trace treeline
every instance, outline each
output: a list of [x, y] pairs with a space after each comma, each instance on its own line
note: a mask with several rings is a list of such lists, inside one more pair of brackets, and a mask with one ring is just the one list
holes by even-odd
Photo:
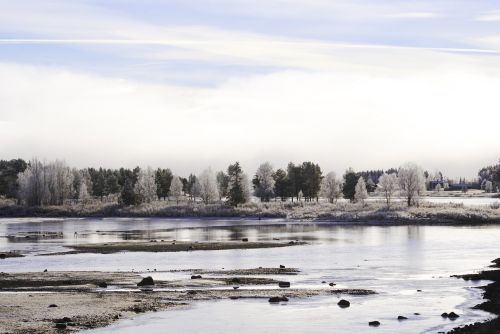
[[500, 160], [499, 164], [483, 167], [478, 173], [480, 185], [481, 189], [487, 192], [499, 192], [500, 188]]
[[[395, 196], [405, 196], [408, 205], [418, 204], [418, 199], [429, 183], [430, 175], [415, 164], [408, 163], [397, 169], [364, 171], [356, 172], [350, 168], [339, 178], [333, 171], [325, 175], [318, 164], [307, 161], [300, 164], [289, 163], [286, 167], [275, 170], [269, 162], [261, 163], [251, 180], [238, 162], [230, 165], [223, 171], [214, 172], [209, 168], [198, 175], [192, 174], [186, 177], [174, 175], [170, 169], [159, 168], [155, 170], [151, 168], [118, 169], [90, 168], [81, 169], [71, 168], [62, 161], [43, 163], [36, 158], [28, 162], [21, 159], [0, 162], [0, 196], [15, 198], [21, 203], [28, 206], [61, 205], [69, 201], [76, 201], [84, 204], [91, 199], [105, 201], [117, 201], [124, 205], [137, 205], [159, 200], [172, 200], [178, 203], [183, 200], [201, 201], [205, 204], [219, 202], [234, 206], [249, 201], [253, 194], [263, 202], [274, 200], [287, 201], [318, 201], [321, 196], [333, 204], [341, 197], [353, 202], [364, 202], [370, 192], [377, 192], [385, 197], [388, 207]], [[480, 170], [480, 175], [487, 182], [498, 183], [500, 175], [500, 164]]]

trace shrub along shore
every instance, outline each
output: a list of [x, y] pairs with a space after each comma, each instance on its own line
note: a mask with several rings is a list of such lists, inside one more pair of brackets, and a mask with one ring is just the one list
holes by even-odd
[[222, 204], [208, 204], [188, 202], [177, 204], [171, 201], [157, 201], [136, 206], [126, 206], [113, 202], [94, 202], [84, 205], [79, 203], [56, 206], [29, 207], [18, 205], [11, 201], [5, 200], [0, 202], [0, 217], [151, 217], [180, 218], [227, 218], [270, 219], [277, 218], [300, 221], [319, 221], [345, 223], [392, 224], [482, 224], [500, 223], [500, 209], [493, 206], [487, 206], [467, 207], [460, 204], [436, 204], [423, 202], [418, 206], [408, 207], [403, 203], [395, 203], [389, 208], [382, 202], [351, 203], [347, 202], [330, 203], [322, 202], [284, 202], [250, 203], [242, 204], [235, 207]]

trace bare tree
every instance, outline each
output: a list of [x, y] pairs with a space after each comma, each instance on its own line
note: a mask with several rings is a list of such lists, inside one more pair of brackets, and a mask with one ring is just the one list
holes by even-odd
[[138, 174], [137, 181], [134, 186], [134, 192], [136, 195], [139, 203], [144, 202], [149, 203], [157, 199], [157, 186], [155, 182], [155, 174], [154, 170], [149, 166], [146, 170], [141, 169]]
[[169, 191], [170, 196], [174, 197], [176, 200], [177, 204], [178, 204], [181, 197], [182, 196], [183, 184], [181, 180], [178, 176], [174, 176], [174, 177], [171, 183]]
[[368, 194], [366, 186], [366, 184], [363, 177], [360, 177], [355, 187], [355, 198], [356, 202], [360, 202], [360, 203], [364, 204], [364, 201], [368, 198]]
[[270, 198], [274, 196], [274, 191], [275, 181], [273, 177], [274, 172], [272, 166], [269, 162], [265, 162], [259, 166], [256, 172], [255, 178], [253, 179], [254, 189], [255, 196], [260, 197], [262, 202], [269, 202]]
[[342, 194], [342, 184], [341, 180], [337, 178], [336, 174], [333, 172], [329, 172], [323, 179], [321, 183], [321, 187], [320, 192], [321, 196], [327, 198], [330, 203], [337, 202], [338, 198], [340, 198]]
[[386, 200], [387, 207], [389, 208], [393, 197], [395, 196], [399, 188], [399, 181], [397, 175], [394, 173], [388, 174], [384, 173], [379, 179], [379, 182], [377, 186], [377, 192], [383, 195]]
[[485, 192], [489, 193], [493, 192], [493, 183], [490, 181], [486, 181], [484, 188]]
[[406, 198], [408, 207], [418, 203], [419, 198], [425, 189], [425, 177], [422, 168], [414, 163], [407, 163], [399, 168], [398, 175], [400, 188], [403, 196]]
[[202, 199], [205, 204], [209, 204], [209, 203], [217, 200], [219, 196], [218, 188], [217, 185], [217, 181], [214, 174], [210, 168], [204, 170], [198, 179], [200, 186], [200, 195]]

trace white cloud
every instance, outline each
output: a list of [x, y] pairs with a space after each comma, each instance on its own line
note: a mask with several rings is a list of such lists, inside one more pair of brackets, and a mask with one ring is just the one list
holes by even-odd
[[499, 22], [500, 20], [500, 11], [494, 11], [486, 13], [476, 16], [475, 19], [476, 21], [491, 22]]
[[[452, 175], [471, 175], [479, 165], [478, 161], [497, 158], [499, 135], [495, 129], [488, 130], [487, 124], [499, 124], [500, 118], [497, 108], [497, 88], [500, 84], [500, 77], [473, 63], [466, 64], [454, 55], [436, 55], [431, 52], [427, 59], [418, 57], [406, 59], [415, 63], [404, 72], [389, 67], [385, 71], [367, 66], [363, 70], [353, 71], [348, 67], [323, 72], [285, 71], [230, 80], [212, 89], [186, 88], [119, 80], [49, 68], [8, 64], [0, 64], [0, 120], [6, 122], [1, 124], [0, 142], [9, 143], [0, 148], [0, 157], [22, 156], [28, 158], [34, 155], [51, 159], [61, 157], [80, 166], [104, 164], [110, 166], [142, 164], [170, 166], [177, 172], [186, 173], [211, 165], [216, 169], [225, 167], [230, 161], [241, 160], [251, 172], [261, 160], [270, 159], [277, 167], [291, 160], [316, 160], [326, 169], [335, 169], [339, 172], [350, 165], [356, 168], [393, 167], [406, 160], [417, 160], [430, 169], [439, 168]], [[389, 51], [384, 55], [388, 64], [400, 58]], [[442, 58], [440, 62], [429, 62], [433, 57]]]

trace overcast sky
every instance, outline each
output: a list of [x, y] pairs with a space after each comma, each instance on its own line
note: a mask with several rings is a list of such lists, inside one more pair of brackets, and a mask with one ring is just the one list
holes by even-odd
[[132, 167], [136, 166], [169, 167], [178, 174], [197, 173], [208, 166], [218, 170], [238, 159], [251, 174], [259, 163], [268, 160], [276, 167], [284, 167], [288, 161], [300, 162], [310, 160], [320, 163], [325, 172], [332, 170], [341, 173], [350, 165], [356, 169], [386, 169], [413, 160], [432, 172], [438, 168], [451, 177], [473, 177], [481, 166], [498, 162], [500, 155], [500, 7], [499, 1], [441, 0], [278, 0], [202, 0], [72, 0], [0, 0], [0, 159], [37, 157], [49, 160], [59, 158], [74, 166]]

